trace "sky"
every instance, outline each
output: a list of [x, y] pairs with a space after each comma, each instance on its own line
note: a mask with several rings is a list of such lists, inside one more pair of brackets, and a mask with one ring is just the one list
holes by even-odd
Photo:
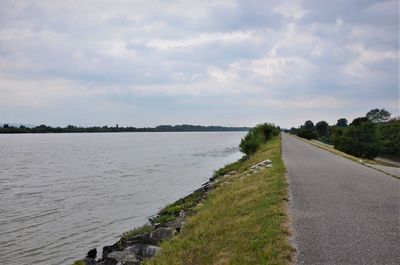
[[343, 116], [350, 121], [356, 117], [362, 116], [372, 108], [384, 108], [399, 116], [399, 1], [343, 0], [329, 1], [311, 0], [271, 1], [267, 0], [253, 1], [210, 0], [198, 1], [136, 1], [120, 0], [50, 1], [0, 0], [0, 122], [38, 124], [61, 126], [71, 124], [81, 126], [106, 125], [134, 126], [138, 127], [165, 124], [188, 124], [238, 126], [253, 126], [262, 122], [271, 122], [286, 128], [299, 125], [310, 119], [315, 123], [323, 119], [332, 125]]

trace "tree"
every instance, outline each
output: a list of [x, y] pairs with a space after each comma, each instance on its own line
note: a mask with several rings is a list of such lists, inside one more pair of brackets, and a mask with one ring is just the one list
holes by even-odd
[[323, 137], [328, 135], [328, 130], [329, 126], [327, 122], [325, 121], [321, 121], [317, 123], [315, 127], [316, 127], [316, 130], [319, 137]]
[[348, 126], [348, 122], [346, 118], [341, 118], [337, 120], [336, 126], [339, 127], [346, 127]]
[[310, 140], [313, 139], [317, 139], [317, 137], [316, 133], [312, 130], [307, 130], [303, 128], [299, 129], [296, 133], [297, 136]]
[[366, 117], [357, 117], [359, 118], [355, 118], [350, 125], [351, 126], [356, 126], [361, 125], [361, 124], [369, 121], [370, 120]]
[[265, 124], [260, 124], [255, 127], [254, 129], [255, 133], [257, 133], [263, 135], [263, 142], [264, 142], [270, 139], [274, 136], [278, 135], [280, 131], [275, 125], [267, 123], [263, 123]]
[[391, 158], [398, 159], [400, 158], [400, 119], [395, 118], [388, 121], [389, 122], [382, 123], [378, 125], [378, 136], [381, 142], [382, 149], [381, 151], [381, 155]]
[[307, 130], [311, 131], [312, 130], [314, 129], [314, 124], [311, 120], [307, 120], [304, 125], [304, 129]]
[[348, 154], [363, 158], [375, 158], [379, 153], [380, 149], [379, 140], [377, 136], [376, 126], [373, 122], [367, 121], [360, 124], [356, 126], [351, 126], [343, 132], [343, 135], [338, 137], [334, 142], [335, 148]]
[[366, 114], [367, 119], [375, 123], [379, 123], [388, 121], [389, 120], [390, 120], [391, 113], [384, 109], [380, 109], [376, 108], [371, 110]]

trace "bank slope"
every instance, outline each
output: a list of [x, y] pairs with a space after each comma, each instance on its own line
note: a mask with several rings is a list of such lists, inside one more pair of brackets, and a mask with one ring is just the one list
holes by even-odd
[[[196, 207], [196, 214], [188, 218], [187, 223], [178, 236], [162, 244], [162, 253], [153, 259], [145, 261], [145, 265], [166, 264], [250, 264], [258, 265], [263, 264], [289, 264], [292, 256], [293, 250], [288, 241], [287, 217], [285, 207], [288, 195], [284, 164], [281, 158], [281, 142], [279, 137], [275, 137], [260, 148], [260, 150], [246, 161], [239, 163], [238, 173], [234, 177], [226, 178], [220, 186], [209, 194], [208, 198]], [[252, 174], [244, 172], [251, 166], [266, 159], [271, 159], [273, 166]]]

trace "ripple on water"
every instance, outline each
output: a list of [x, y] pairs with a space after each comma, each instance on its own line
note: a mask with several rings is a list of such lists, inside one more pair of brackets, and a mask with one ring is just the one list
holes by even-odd
[[209, 179], [213, 170], [229, 162], [237, 159], [240, 155], [232, 156], [244, 133], [230, 133], [172, 133], [68, 134], [24, 135], [0, 135], [0, 154], [2, 158], [0, 162], [0, 246], [3, 264], [36, 264], [40, 265], [69, 264], [85, 255], [88, 249], [96, 247], [100, 251], [102, 246], [115, 243], [122, 233], [144, 223], [148, 217], [156, 213], [160, 208], [192, 191]]

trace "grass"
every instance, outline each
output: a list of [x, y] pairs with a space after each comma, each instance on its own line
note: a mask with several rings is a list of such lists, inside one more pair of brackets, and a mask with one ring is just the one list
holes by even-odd
[[343, 152], [336, 149], [332, 146], [326, 144], [308, 140], [297, 136], [296, 135], [292, 135], [293, 137], [297, 137], [297, 138], [317, 147], [348, 159], [361, 164], [368, 167], [372, 168], [385, 174], [391, 176], [395, 178], [400, 179], [400, 177], [397, 176], [389, 173], [376, 167], [370, 166], [373, 165], [380, 165], [394, 167], [398, 167], [394, 165], [383, 161], [373, 160], [361, 158], [356, 157]]
[[135, 236], [143, 234], [152, 232], [154, 230], [153, 226], [147, 224], [129, 231], [122, 234], [120, 241], [128, 240], [131, 238], [135, 237]]
[[285, 202], [287, 198], [287, 187], [284, 164], [281, 158], [281, 146], [279, 137], [275, 137], [261, 147], [259, 151], [247, 160], [233, 166], [235, 170], [242, 172], [252, 165], [267, 159], [272, 159], [273, 167], [248, 176], [241, 174], [222, 179], [223, 183], [216, 189], [200, 204], [195, 209], [196, 213], [188, 218], [187, 223], [180, 234], [171, 240], [162, 244], [162, 254], [143, 263], [147, 265], [164, 264], [183, 264], [187, 265], [202, 264], [244, 264], [248, 265], [275, 264], [289, 264], [292, 258], [293, 250], [289, 243], [288, 238], [287, 218], [285, 208]]
[[226, 166], [219, 169], [215, 171], [211, 180], [213, 180], [230, 172], [234, 170], [238, 171], [239, 170], [242, 163], [240, 162], [242, 162], [240, 159], [239, 161], [232, 163], [226, 165]]
[[189, 211], [200, 201], [202, 197], [202, 193], [198, 192], [193, 192], [193, 193], [167, 206], [161, 210], [152, 222], [153, 223], [165, 224], [166, 223], [174, 220], [178, 217], [181, 210], [188, 211]]
[[363, 158], [359, 158], [348, 154], [343, 152], [336, 149], [332, 146], [327, 144], [322, 143], [318, 143], [318, 142], [305, 139], [301, 137], [295, 136], [297, 135], [291, 135], [298, 138], [315, 146], [335, 154], [351, 160], [355, 162], [362, 163], [366, 163], [374, 165], [383, 165], [387, 166], [388, 164], [383, 162], [367, 159]]

